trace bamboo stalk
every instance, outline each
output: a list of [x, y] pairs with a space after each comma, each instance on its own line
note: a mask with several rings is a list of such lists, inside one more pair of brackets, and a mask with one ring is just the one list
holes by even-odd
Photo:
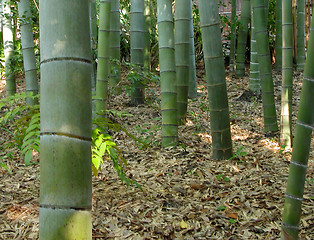
[[230, 126], [228, 101], [225, 76], [224, 59], [222, 49], [220, 26], [217, 1], [199, 0], [199, 9], [204, 57], [208, 94], [209, 104], [210, 120], [212, 140], [212, 147], [213, 159], [229, 159], [232, 155], [232, 146]]
[[[306, 172], [307, 168], [314, 121], [314, 114], [313, 107], [314, 97], [313, 93], [314, 89], [314, 70], [313, 66], [314, 62], [314, 28], [311, 28], [308, 51], [307, 59], [305, 64], [303, 84], [301, 94], [294, 141], [293, 147], [292, 158], [290, 162], [290, 166], [283, 213], [282, 222], [282, 233], [283, 239], [298, 239], [299, 227], [301, 215], [301, 206], [303, 198]], [[314, 18], [312, 18], [312, 26], [314, 23]]]
[[174, 27], [172, 9], [171, 1], [167, 0], [157, 0], [158, 25], [159, 45], [160, 78], [161, 90], [161, 103], [162, 125], [162, 146], [165, 147], [169, 146], [176, 145], [178, 141], [177, 106], [177, 97], [175, 63], [174, 31]]

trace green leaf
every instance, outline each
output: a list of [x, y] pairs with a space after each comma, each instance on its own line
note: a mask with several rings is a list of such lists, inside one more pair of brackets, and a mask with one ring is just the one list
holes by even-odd
[[34, 141], [34, 139], [29, 139], [24, 142], [23, 143], [21, 147], [21, 149], [23, 149], [27, 146], [33, 143]]
[[230, 218], [229, 221], [230, 223], [234, 224], [238, 221], [235, 219], [234, 219]]
[[7, 170], [11, 175], [12, 173], [12, 171], [4, 164], [0, 162], [0, 167], [2, 167]]
[[24, 162], [26, 166], [29, 166], [30, 163], [32, 158], [32, 150], [28, 150], [30, 151], [27, 151], [24, 158]]
[[218, 176], [217, 174], [217, 180], [219, 181], [223, 178], [223, 174], [219, 174]]
[[222, 179], [226, 182], [229, 182], [231, 180], [227, 177], [225, 177]]
[[219, 211], [223, 211], [226, 210], [227, 207], [225, 206], [220, 206], [216, 209]]

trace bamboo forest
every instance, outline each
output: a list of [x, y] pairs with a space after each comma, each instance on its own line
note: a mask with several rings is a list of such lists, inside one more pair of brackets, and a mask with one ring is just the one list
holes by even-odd
[[1, 53], [0, 104], [0, 240], [18, 239], [63, 240], [121, 239], [138, 240], [164, 239], [183, 240], [297, 239], [314, 240], [314, 143], [312, 133], [314, 122], [314, 35], [313, 0], [15, 0], [0, 0], [0, 45]]

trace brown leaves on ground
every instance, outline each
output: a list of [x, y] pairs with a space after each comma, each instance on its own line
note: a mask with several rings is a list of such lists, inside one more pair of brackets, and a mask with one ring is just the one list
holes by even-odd
[[[287, 151], [282, 152], [278, 142], [278, 135], [266, 136], [263, 130], [262, 105], [259, 97], [248, 93], [248, 78], [236, 79], [229, 73], [227, 77], [233, 144], [235, 155], [232, 160], [215, 161], [211, 160], [211, 139], [206, 86], [203, 80], [199, 79], [198, 98], [189, 102], [187, 125], [179, 127], [180, 147], [163, 149], [160, 146], [161, 135], [160, 131], [161, 117], [158, 103], [153, 99], [160, 99], [157, 86], [148, 87], [154, 91], [146, 90], [147, 96], [153, 103], [136, 107], [129, 107], [127, 94], [111, 97], [111, 109], [129, 112], [132, 116], [115, 117], [115, 121], [121, 124], [130, 132], [143, 140], [150, 141], [151, 148], [142, 148], [122, 132], [113, 133], [114, 139], [128, 163], [127, 174], [142, 185], [143, 191], [133, 187], [126, 188], [120, 181], [110, 162], [105, 163], [98, 178], [93, 178], [93, 239], [224, 239], [278, 239], [280, 235], [281, 218], [289, 164], [291, 154]], [[38, 202], [39, 180], [38, 166], [25, 167], [17, 153], [12, 150], [16, 156], [12, 159], [5, 162], [13, 172], [12, 176], [5, 169], [0, 169], [0, 239], [36, 239], [38, 232]], [[314, 239], [313, 190], [313, 141], [302, 207], [301, 232], [301, 239]], [[296, 74], [295, 81], [293, 119], [295, 123], [301, 85], [302, 75]], [[274, 74], [278, 121], [280, 110], [280, 74]], [[10, 137], [6, 133], [1, 132], [1, 141]]]

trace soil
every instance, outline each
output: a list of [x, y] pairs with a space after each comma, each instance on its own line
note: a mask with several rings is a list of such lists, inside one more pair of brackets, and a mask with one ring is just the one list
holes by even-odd
[[[211, 152], [210, 117], [208, 111], [206, 83], [203, 70], [198, 70], [198, 97], [194, 100], [189, 100], [187, 123], [179, 128], [180, 143], [178, 147], [164, 149], [160, 147], [161, 137], [160, 129], [161, 117], [159, 104], [160, 98], [159, 90], [156, 84], [147, 87], [146, 94], [147, 103], [136, 107], [130, 107], [127, 93], [110, 97], [110, 109], [129, 113], [121, 116], [113, 115], [111, 118], [139, 138], [149, 143], [151, 147], [145, 148], [128, 137], [123, 131], [112, 132], [112, 136], [128, 163], [126, 169], [127, 175], [142, 186], [143, 191], [134, 186], [126, 187], [119, 179], [110, 161], [105, 161], [98, 177], [93, 177], [93, 239], [219, 239], [280, 239], [281, 218], [291, 153], [291, 149], [284, 150], [279, 146], [279, 134], [265, 134], [263, 128], [262, 107], [260, 97], [248, 91], [248, 76], [237, 80], [232, 73], [227, 72], [227, 79], [234, 157], [229, 160], [212, 160]], [[34, 164], [26, 167], [18, 149], [13, 146], [7, 149], [1, 150], [0, 159], [12, 172], [12, 174], [0, 167], [0, 239], [38, 239], [39, 193], [39, 164]], [[313, 141], [312, 141], [306, 178], [300, 233], [301, 239], [314, 239], [314, 216], [313, 212], [314, 192]], [[295, 73], [294, 78], [293, 123], [295, 125], [297, 109], [302, 81], [302, 73]], [[280, 103], [281, 75], [274, 71], [275, 95], [279, 123]], [[8, 132], [1, 130], [0, 141], [2, 146], [9, 141], [14, 141]], [[0, 96], [4, 97], [4, 80], [0, 81]], [[39, 153], [34, 152], [34, 162], [39, 162]], [[24, 90], [24, 84], [22, 80], [17, 90]], [[1, 115], [9, 109], [0, 110]], [[4, 126], [13, 130], [11, 125]]]

